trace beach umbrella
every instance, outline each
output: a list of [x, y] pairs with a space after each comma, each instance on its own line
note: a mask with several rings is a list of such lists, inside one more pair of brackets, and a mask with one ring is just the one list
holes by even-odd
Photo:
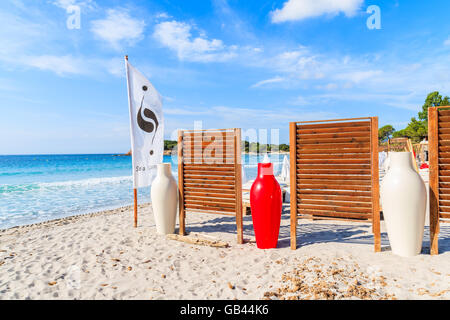
[[281, 172], [281, 178], [284, 182], [289, 183], [290, 175], [290, 164], [288, 159], [286, 155], [285, 155], [283, 160]]
[[242, 173], [241, 175], [242, 185], [245, 185], [248, 181], [248, 180], [245, 173], [244, 167], [242, 164]]

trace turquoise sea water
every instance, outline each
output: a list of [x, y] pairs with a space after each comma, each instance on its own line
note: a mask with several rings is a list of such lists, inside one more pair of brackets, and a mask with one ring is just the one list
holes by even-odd
[[[108, 155], [91, 155], [40, 155], [0, 156], [0, 229], [86, 213], [115, 208], [133, 204], [131, 168], [131, 157]], [[250, 155], [243, 155], [243, 165], [246, 177], [250, 179], [256, 178], [257, 163], [263, 161], [262, 156]], [[139, 189], [138, 194], [139, 203], [150, 202], [150, 187]], [[276, 175], [280, 173], [283, 155], [270, 155]], [[164, 162], [171, 162], [173, 174], [177, 179], [177, 157], [164, 156]]]

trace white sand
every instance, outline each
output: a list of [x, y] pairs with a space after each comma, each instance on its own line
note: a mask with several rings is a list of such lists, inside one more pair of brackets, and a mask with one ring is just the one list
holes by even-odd
[[[171, 240], [155, 234], [155, 228], [150, 205], [140, 206], [139, 227], [135, 230], [132, 226], [132, 208], [122, 208], [95, 214], [73, 217], [30, 226], [21, 227], [0, 231], [0, 299], [262, 299], [266, 291], [273, 291], [282, 286], [282, 274], [292, 270], [308, 258], [315, 258], [323, 267], [332, 266], [350, 269], [357, 265], [356, 270], [349, 270], [349, 278], [354, 277], [355, 272], [365, 275], [369, 280], [385, 277], [385, 281], [373, 282], [378, 295], [392, 294], [399, 299], [450, 299], [450, 287], [450, 225], [441, 225], [440, 249], [442, 253], [437, 256], [429, 256], [428, 227], [425, 233], [423, 254], [412, 258], [401, 258], [391, 254], [386, 234], [383, 233], [383, 253], [373, 253], [373, 238], [368, 224], [327, 221], [318, 222], [302, 221], [299, 227], [298, 250], [292, 251], [289, 247], [289, 210], [285, 206], [280, 233], [279, 249], [262, 250], [256, 249], [250, 215], [244, 218], [244, 237], [251, 242], [237, 246], [233, 217], [207, 214], [187, 214], [187, 232], [230, 242], [231, 247], [221, 249], [193, 245]], [[312, 271], [304, 278], [313, 284]]]

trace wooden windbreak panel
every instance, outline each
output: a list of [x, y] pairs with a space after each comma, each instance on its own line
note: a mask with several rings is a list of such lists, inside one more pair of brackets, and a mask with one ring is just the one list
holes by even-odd
[[241, 129], [218, 129], [215, 130], [179, 131], [178, 146], [178, 164], [180, 199], [180, 234], [185, 234], [185, 218], [186, 212], [203, 212], [236, 216], [238, 243], [243, 243], [242, 208], [241, 152]]
[[296, 227], [298, 218], [333, 219], [372, 222], [375, 239], [375, 251], [380, 251], [379, 208], [378, 141], [378, 118], [366, 118], [305, 122], [294, 122], [290, 124], [291, 168], [291, 248], [296, 249]]
[[429, 138], [430, 172], [429, 184], [430, 208], [430, 253], [433, 255], [438, 254], [438, 238], [440, 226], [440, 222], [450, 222], [450, 106], [443, 106], [441, 107], [430, 107], [428, 110], [428, 134]]

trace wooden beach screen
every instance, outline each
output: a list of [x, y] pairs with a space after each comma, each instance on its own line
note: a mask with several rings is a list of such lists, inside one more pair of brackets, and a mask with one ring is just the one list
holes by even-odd
[[428, 127], [429, 149], [429, 162], [430, 166], [429, 170], [430, 224], [430, 253], [433, 255], [438, 254], [438, 238], [440, 230], [440, 222], [450, 222], [450, 105], [443, 107], [430, 107], [428, 110]]
[[178, 138], [178, 179], [180, 195], [179, 218], [180, 234], [185, 235], [185, 219], [186, 213], [212, 213], [236, 216], [237, 243], [243, 244], [242, 199], [241, 158], [241, 129], [217, 129], [215, 130], [203, 130], [179, 131]]
[[358, 118], [320, 121], [294, 122], [290, 123], [290, 138], [291, 238], [291, 249], [295, 250], [297, 246], [297, 223], [299, 218], [351, 220], [355, 221], [372, 222], [376, 252], [381, 251], [380, 227], [378, 149], [378, 117]]

